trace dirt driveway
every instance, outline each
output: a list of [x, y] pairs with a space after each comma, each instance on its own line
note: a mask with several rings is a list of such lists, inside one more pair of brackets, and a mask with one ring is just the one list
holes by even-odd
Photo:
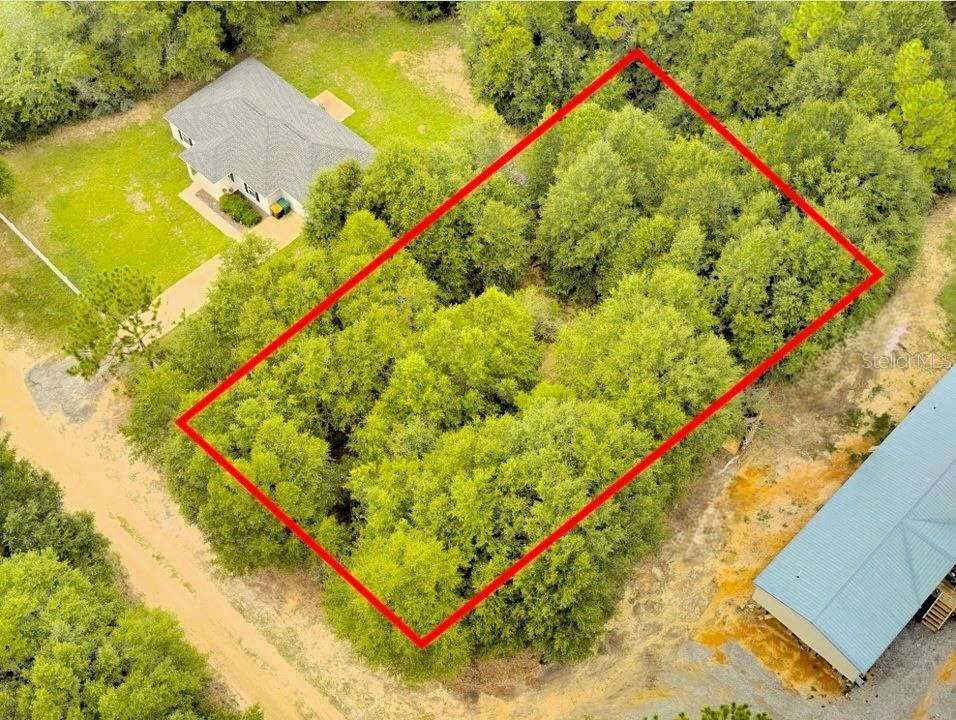
[[[270, 719], [321, 718], [574, 720], [585, 717], [627, 720], [730, 701], [745, 701], [781, 720], [946, 720], [956, 716], [956, 622], [934, 636], [919, 625], [908, 627], [877, 665], [871, 683], [844, 697], [835, 678], [775, 624], [766, 621], [748, 602], [751, 579], [850, 474], [871, 441], [866, 435], [884, 412], [898, 420], [944, 371], [942, 367], [911, 364], [882, 369], [866, 367], [865, 354], [880, 355], [894, 339], [910, 353], [937, 351], [945, 346], [943, 318], [934, 298], [952, 267], [942, 247], [948, 223], [956, 222], [956, 199], [952, 198], [930, 216], [921, 264], [876, 319], [789, 386], [773, 384], [761, 391], [762, 422], [742, 455], [728, 464], [726, 456], [704, 473], [691, 496], [672, 516], [673, 538], [656, 556], [636, 569], [596, 656], [566, 668], [541, 666], [532, 655], [475, 666], [452, 685], [433, 683], [407, 689], [383, 672], [369, 670], [325, 626], [316, 602], [313, 577], [267, 573], [233, 579], [218, 571], [199, 532], [184, 522], [155, 472], [132, 460], [116, 429], [126, 411], [124, 398], [105, 390], [89, 418], [72, 423], [55, 410], [38, 410], [23, 380], [40, 355], [14, 345], [16, 338], [0, 337], [0, 408], [17, 451], [53, 473], [65, 489], [68, 507], [90, 509], [128, 570], [132, 586], [149, 602], [177, 613], [190, 640], [204, 651], [241, 703], [261, 701]], [[862, 416], [855, 425], [844, 418]]]
[[[259, 701], [269, 718], [312, 717], [333, 720], [344, 718], [327, 699], [291, 667], [264, 635], [231, 605], [205, 543], [196, 528], [187, 525], [152, 470], [131, 460], [121, 438], [114, 432], [123, 406], [111, 392], [104, 392], [91, 418], [81, 423], [69, 423], [60, 413], [40, 413], [23, 379], [36, 360], [26, 350], [6, 348], [0, 352], [0, 412], [4, 416], [2, 431], [10, 433], [12, 444], [19, 454], [52, 473], [65, 491], [65, 505], [71, 509], [87, 509], [95, 512], [97, 528], [107, 536], [127, 572], [132, 586], [149, 604], [167, 609], [178, 617], [191, 641], [210, 656], [211, 663], [242, 706]], [[0, 336], [0, 344], [9, 345], [11, 338]]]

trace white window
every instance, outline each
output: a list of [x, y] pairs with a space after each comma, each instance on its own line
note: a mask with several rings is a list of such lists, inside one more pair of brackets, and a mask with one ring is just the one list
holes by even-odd
[[257, 202], [261, 201], [260, 200], [259, 194], [246, 183], [244, 182], [244, 186], [246, 193], [254, 197]]
[[177, 128], [178, 135], [181, 140], [188, 145], [192, 147], [193, 143], [192, 140], [187, 136], [181, 130]]

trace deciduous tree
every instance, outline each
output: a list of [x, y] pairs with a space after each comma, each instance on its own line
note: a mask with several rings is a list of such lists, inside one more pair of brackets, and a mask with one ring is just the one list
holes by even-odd
[[580, 74], [584, 52], [571, 30], [572, 20], [570, 7], [563, 3], [493, 3], [464, 6], [462, 10], [468, 17], [469, 36], [465, 51], [465, 57], [473, 87], [479, 99], [492, 105], [507, 122], [520, 128], [528, 128], [540, 117], [548, 104], [560, 105], [567, 99]]
[[201, 3], [190, 3], [182, 14], [177, 18], [168, 55], [166, 70], [169, 74], [192, 80], [207, 80], [214, 76], [229, 60], [229, 56], [223, 48], [224, 38], [220, 15], [215, 9]]
[[557, 171], [554, 182], [542, 204], [537, 235], [537, 253], [542, 259], [549, 282], [561, 295], [591, 301], [597, 296], [597, 280], [609, 256], [613, 253], [629, 222], [633, 198], [629, 176], [621, 158], [606, 141], [599, 141], [586, 150], [566, 167]]
[[306, 217], [304, 230], [306, 239], [312, 244], [318, 246], [334, 237], [342, 228], [348, 215], [349, 205], [351, 197], [362, 181], [362, 167], [353, 159], [349, 159], [334, 168], [324, 170], [318, 174], [310, 187], [305, 207]]
[[387, 386], [353, 440], [363, 458], [378, 458], [389, 455], [418, 454], [429, 449], [440, 433], [471, 421], [514, 409], [519, 395], [529, 390], [536, 379], [542, 352], [534, 337], [532, 319], [517, 302], [497, 290], [492, 289], [461, 305], [442, 309], [434, 315], [409, 354], [397, 362]]

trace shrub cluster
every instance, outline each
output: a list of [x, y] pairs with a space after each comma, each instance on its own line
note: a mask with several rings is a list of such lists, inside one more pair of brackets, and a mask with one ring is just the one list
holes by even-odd
[[262, 216], [258, 209], [241, 193], [237, 191], [233, 191], [224, 194], [220, 197], [218, 202], [221, 209], [234, 220], [247, 227], [253, 227], [261, 221]]
[[458, 5], [458, 1], [432, 0], [399, 0], [393, 4], [398, 16], [409, 21], [420, 23], [429, 23], [452, 14]]

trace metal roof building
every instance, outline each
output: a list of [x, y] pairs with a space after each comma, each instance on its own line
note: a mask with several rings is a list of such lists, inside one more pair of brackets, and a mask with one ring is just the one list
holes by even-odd
[[851, 681], [864, 676], [956, 563], [956, 369], [951, 369], [756, 579], [754, 599]]

